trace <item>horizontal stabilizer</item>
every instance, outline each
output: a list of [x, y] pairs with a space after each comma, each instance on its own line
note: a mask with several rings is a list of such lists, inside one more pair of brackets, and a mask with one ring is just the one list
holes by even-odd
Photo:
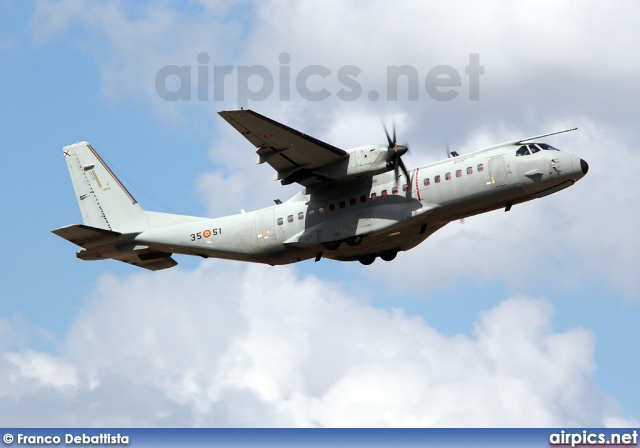
[[51, 231], [55, 234], [81, 247], [94, 246], [98, 246], [115, 240], [122, 235], [121, 233], [80, 224], [76, 225], [70, 225]]
[[169, 268], [178, 264], [171, 256], [171, 253], [160, 251], [145, 245], [138, 245], [132, 242], [136, 234], [125, 234], [80, 224], [59, 228], [51, 232], [83, 248], [75, 255], [81, 260], [94, 260], [113, 259], [133, 265], [154, 271]]

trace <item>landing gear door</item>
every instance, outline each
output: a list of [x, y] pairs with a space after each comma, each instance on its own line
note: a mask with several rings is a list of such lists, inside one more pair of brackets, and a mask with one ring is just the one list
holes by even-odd
[[492, 158], [488, 160], [488, 164], [492, 187], [496, 187], [503, 186], [508, 184], [508, 177], [506, 169], [504, 156], [498, 156]]
[[263, 249], [275, 246], [278, 243], [275, 231], [274, 218], [274, 210], [272, 208], [257, 212], [255, 224], [255, 229], [258, 247]]

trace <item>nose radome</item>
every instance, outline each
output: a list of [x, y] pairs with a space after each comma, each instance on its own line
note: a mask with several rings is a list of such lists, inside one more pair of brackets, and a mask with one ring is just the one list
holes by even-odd
[[581, 169], [584, 174], [588, 174], [587, 173], [589, 169], [589, 166], [587, 162], [585, 160], [581, 159], [580, 160], [580, 165]]
[[571, 155], [571, 164], [573, 169], [573, 173], [580, 178], [587, 174], [588, 168], [589, 168], [587, 162], [581, 159], [574, 155]]

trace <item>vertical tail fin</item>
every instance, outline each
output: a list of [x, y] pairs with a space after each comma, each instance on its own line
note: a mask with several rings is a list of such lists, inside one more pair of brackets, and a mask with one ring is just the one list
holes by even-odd
[[63, 147], [65, 158], [85, 225], [98, 228], [124, 233], [144, 230], [148, 228], [146, 213], [89, 143], [84, 142]]

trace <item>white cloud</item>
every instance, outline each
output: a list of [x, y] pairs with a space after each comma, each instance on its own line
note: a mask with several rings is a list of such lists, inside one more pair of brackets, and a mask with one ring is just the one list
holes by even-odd
[[600, 426], [611, 422], [632, 424], [621, 418], [614, 402], [597, 389], [593, 381], [593, 334], [581, 327], [558, 333], [552, 329], [552, 308], [546, 301], [511, 297], [478, 317], [473, 336], [445, 336], [427, 325], [421, 318], [406, 315], [402, 310], [381, 311], [346, 293], [340, 285], [298, 275], [293, 267], [275, 268], [214, 261], [204, 262], [195, 272], [171, 271], [135, 274], [124, 280], [105, 275], [97, 286], [93, 296], [75, 322], [57, 356], [29, 350], [6, 352], [0, 375], [0, 409], [10, 406], [14, 411], [4, 425], [157, 426]]
[[[193, 115], [237, 105], [236, 92], [237, 66], [259, 64], [269, 67], [275, 81], [275, 89], [269, 99], [251, 106], [263, 110], [278, 101], [279, 55], [284, 51], [290, 53], [291, 85], [295, 91], [295, 77], [302, 67], [314, 64], [325, 65], [333, 74], [320, 83], [334, 94], [331, 101], [305, 102], [303, 116], [312, 124], [320, 112], [344, 102], [335, 99], [335, 93], [344, 85], [337, 80], [337, 70], [344, 65], [355, 65], [364, 71], [357, 79], [363, 88], [361, 103], [373, 110], [382, 112], [399, 104], [385, 101], [371, 102], [366, 98], [370, 87], [385, 92], [386, 66], [410, 64], [419, 71], [422, 102], [400, 105], [404, 109], [417, 109], [424, 115], [437, 117], [443, 105], [427, 98], [423, 83], [428, 70], [439, 64], [453, 65], [462, 77], [462, 97], [466, 96], [468, 80], [464, 71], [470, 53], [479, 53], [486, 72], [481, 78], [481, 99], [491, 102], [491, 110], [483, 110], [482, 115], [496, 117], [515, 114], [520, 119], [525, 108], [547, 104], [572, 109], [569, 99], [581, 106], [586, 105], [595, 112], [621, 94], [637, 93], [634, 82], [640, 70], [640, 64], [628, 55], [627, 43], [636, 40], [637, 30], [633, 21], [639, 12], [636, 2], [618, 1], [611, 5], [578, 4], [571, 2], [527, 2], [510, 5], [498, 1], [484, 2], [481, 8], [474, 2], [461, 1], [438, 4], [407, 2], [392, 5], [382, 1], [368, 2], [366, 9], [355, 3], [328, 1], [319, 10], [314, 3], [260, 2], [231, 7], [221, 3], [195, 3], [182, 9], [171, 3], [132, 6], [125, 3], [66, 1], [39, 2], [31, 25], [36, 42], [44, 43], [79, 25], [86, 38], [82, 40], [82, 47], [94, 56], [102, 71], [105, 90], [111, 98], [131, 97], [148, 99], [162, 113], [197, 121]], [[192, 66], [194, 83], [198, 54], [202, 50], [210, 54], [210, 65], [234, 65], [235, 71], [227, 79], [226, 102], [168, 102], [159, 99], [154, 86], [155, 75], [161, 67], [171, 64]], [[468, 101], [456, 100], [456, 116], [470, 113]], [[613, 115], [620, 115], [620, 107], [606, 109]], [[291, 102], [300, 102], [300, 97], [294, 93]]]
[[16, 332], [11, 324], [8, 319], [4, 318], [0, 318], [0, 348], [3, 349], [8, 346], [13, 345], [17, 336]]
[[[230, 61], [242, 46], [243, 23], [235, 17], [228, 17], [233, 8], [221, 2], [193, 3], [179, 12], [171, 2], [131, 4], [124, 2], [97, 2], [89, 3], [73, 0], [61, 0], [56, 2], [38, 2], [31, 23], [32, 34], [37, 45], [44, 45], [57, 38], [64, 38], [66, 33], [80, 37], [77, 44], [85, 53], [90, 55], [101, 70], [104, 93], [109, 100], [131, 99], [148, 101], [163, 118], [184, 126], [208, 121], [208, 108], [198, 101], [198, 55], [202, 52], [207, 53], [212, 65], [217, 61]], [[191, 66], [191, 87], [193, 101], [167, 101], [161, 98], [156, 89], [156, 76], [160, 69], [166, 65]], [[171, 89], [177, 88], [179, 84], [175, 86], [167, 80], [167, 87]]]
[[4, 357], [17, 368], [15, 372], [10, 378], [11, 382], [15, 382], [20, 378], [33, 378], [43, 385], [50, 385], [59, 388], [71, 387], [77, 385], [77, 379], [75, 369], [61, 360], [57, 359], [46, 353], [37, 352], [32, 350], [27, 350], [21, 353], [7, 353]]

